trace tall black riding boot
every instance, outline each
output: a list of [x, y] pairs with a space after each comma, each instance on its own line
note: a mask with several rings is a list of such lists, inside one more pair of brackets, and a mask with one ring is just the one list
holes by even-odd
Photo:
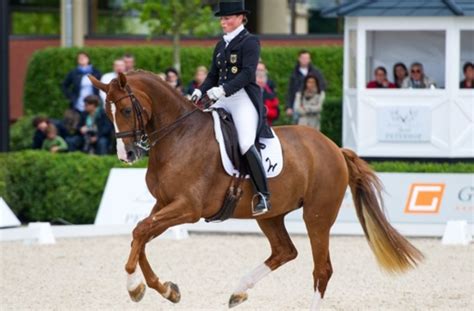
[[261, 157], [255, 146], [252, 146], [244, 155], [248, 165], [252, 182], [257, 193], [256, 196], [258, 196], [258, 203], [254, 206], [252, 211], [254, 216], [260, 215], [265, 213], [271, 209], [270, 200], [270, 192], [268, 191], [268, 187], [266, 175], [261, 159]]

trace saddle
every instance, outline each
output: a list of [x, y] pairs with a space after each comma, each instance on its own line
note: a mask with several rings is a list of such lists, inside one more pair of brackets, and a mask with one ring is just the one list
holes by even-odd
[[217, 112], [220, 120], [221, 129], [224, 140], [225, 145], [225, 149], [234, 167], [238, 170], [239, 174], [244, 176], [248, 174], [248, 170], [246, 169], [246, 165], [241, 154], [239, 146], [237, 130], [234, 124], [231, 114], [224, 109], [220, 108], [210, 108], [214, 102], [205, 94], [197, 104], [197, 106], [202, 110], [206, 110], [211, 109]]
[[242, 182], [247, 174], [246, 164], [241, 154], [238, 141], [237, 131], [233, 121], [232, 116], [222, 108], [212, 109], [217, 112], [219, 116], [221, 125], [222, 134], [224, 138], [225, 146], [226, 151], [235, 168], [239, 171], [238, 175], [233, 175], [221, 209], [214, 215], [204, 220], [207, 222], [221, 222], [228, 219], [232, 216], [236, 206], [243, 194], [241, 187]]

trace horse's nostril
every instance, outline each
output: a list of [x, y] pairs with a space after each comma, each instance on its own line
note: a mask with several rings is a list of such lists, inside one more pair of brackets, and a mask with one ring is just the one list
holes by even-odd
[[134, 152], [132, 151], [128, 151], [127, 154], [127, 156], [129, 159], [134, 157]]

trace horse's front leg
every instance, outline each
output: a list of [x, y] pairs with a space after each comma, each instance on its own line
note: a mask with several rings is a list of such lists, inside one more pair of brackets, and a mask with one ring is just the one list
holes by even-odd
[[[199, 210], [192, 204], [183, 199], [180, 200], [176, 200], [139, 222], [133, 232], [133, 236], [132, 247], [128, 261], [125, 268], [129, 276], [129, 280], [135, 278], [138, 271], [137, 264], [139, 263], [147, 284], [151, 288], [159, 292], [162, 296], [175, 303], [180, 300], [180, 294], [177, 285], [171, 282], [161, 283], [149, 264], [145, 254], [145, 244], [164, 232], [169, 228], [173, 226], [185, 223], [192, 223], [198, 221], [200, 217]], [[137, 301], [134, 296], [138, 294], [143, 296], [139, 287], [132, 288], [130, 280], [128, 287], [129, 293], [133, 300]]]

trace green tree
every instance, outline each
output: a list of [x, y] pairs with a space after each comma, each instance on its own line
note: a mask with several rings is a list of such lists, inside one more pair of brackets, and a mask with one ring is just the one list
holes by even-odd
[[181, 71], [180, 51], [180, 41], [182, 35], [194, 35], [198, 36], [207, 35], [216, 35], [219, 31], [219, 24], [217, 19], [213, 16], [211, 7], [207, 3], [207, 1], [199, 0], [145, 0], [139, 3], [130, 2], [129, 7], [137, 11], [139, 14], [141, 22], [145, 23], [150, 28], [150, 36], [157, 35], [172, 35], [173, 41], [173, 66], [179, 71]]

